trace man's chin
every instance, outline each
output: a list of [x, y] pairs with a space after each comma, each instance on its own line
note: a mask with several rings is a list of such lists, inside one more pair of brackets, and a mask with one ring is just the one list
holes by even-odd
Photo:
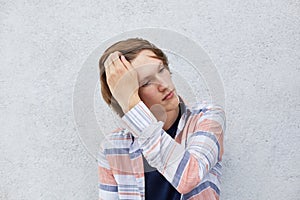
[[159, 104], [156, 104], [154, 105], [149, 108], [152, 113], [156, 118], [159, 121], [166, 122], [167, 116], [167, 112], [163, 106]]

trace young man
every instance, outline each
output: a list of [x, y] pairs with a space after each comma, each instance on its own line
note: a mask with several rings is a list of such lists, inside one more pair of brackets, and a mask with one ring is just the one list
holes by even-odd
[[223, 136], [225, 125], [225, 118], [223, 110], [216, 106], [199, 104], [189, 108], [177, 94], [176, 89], [172, 81], [167, 58], [163, 52], [148, 41], [141, 39], [128, 39], [114, 44], [105, 51], [100, 60], [100, 75], [102, 96], [115, 112], [117, 112], [125, 123], [127, 127], [122, 127], [107, 136], [108, 140], [103, 145], [99, 153], [98, 167], [99, 175], [99, 199], [139, 199], [154, 200], [193, 199], [214, 200], [219, 198], [220, 191], [219, 182], [221, 166], [220, 164], [223, 152]]

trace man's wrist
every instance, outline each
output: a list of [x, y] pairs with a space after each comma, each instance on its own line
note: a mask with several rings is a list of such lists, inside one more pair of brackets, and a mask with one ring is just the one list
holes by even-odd
[[122, 119], [128, 127], [134, 136], [139, 137], [141, 140], [141, 137], [145, 139], [151, 136], [153, 132], [154, 132], [158, 129], [156, 128], [160, 128], [163, 126], [163, 122], [158, 122], [154, 115], [152, 113], [148, 108], [143, 102], [144, 101], [140, 101], [140, 102], [127, 112], [125, 114], [122, 118]]
[[135, 94], [135, 95], [132, 96], [128, 102], [128, 103], [127, 105], [123, 105], [122, 108], [123, 112], [126, 113], [139, 103], [141, 100], [139, 96]]

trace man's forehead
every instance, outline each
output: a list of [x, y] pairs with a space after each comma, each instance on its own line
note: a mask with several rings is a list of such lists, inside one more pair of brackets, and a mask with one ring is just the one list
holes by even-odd
[[146, 75], [157, 72], [158, 68], [161, 66], [162, 62], [151, 62], [147, 63], [137, 66], [134, 67], [136, 71], [140, 74], [144, 74]]
[[131, 61], [132, 66], [135, 67], [139, 67], [145, 65], [155, 65], [153, 64], [159, 65], [157, 64], [162, 63], [160, 62], [162, 61], [157, 58], [153, 58], [156, 56], [152, 51], [148, 50], [145, 50], [141, 51], [135, 59]]

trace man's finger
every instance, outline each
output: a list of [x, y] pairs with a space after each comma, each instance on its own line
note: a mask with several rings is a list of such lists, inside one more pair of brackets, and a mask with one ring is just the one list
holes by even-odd
[[115, 52], [113, 52], [110, 57], [111, 57], [111, 61], [114, 62], [115, 62], [120, 59], [119, 58], [121, 55], [121, 53], [117, 51]]
[[120, 52], [116, 51], [116, 52], [111, 53], [108, 57], [104, 63], [105, 68], [109, 67], [113, 64], [115, 60], [119, 59], [120, 54], [121, 56]]
[[121, 55], [121, 60], [122, 62], [129, 71], [133, 69], [133, 68], [130, 62], [126, 59], [124, 55]]
[[109, 65], [110, 60], [109, 57], [105, 60], [104, 65], [104, 66], [106, 69]]
[[113, 63], [116, 69], [119, 69], [123, 71], [124, 70], [128, 71], [127, 70], [127, 69], [123, 62], [120, 60], [120, 56], [118, 56], [118, 57], [114, 59]]

